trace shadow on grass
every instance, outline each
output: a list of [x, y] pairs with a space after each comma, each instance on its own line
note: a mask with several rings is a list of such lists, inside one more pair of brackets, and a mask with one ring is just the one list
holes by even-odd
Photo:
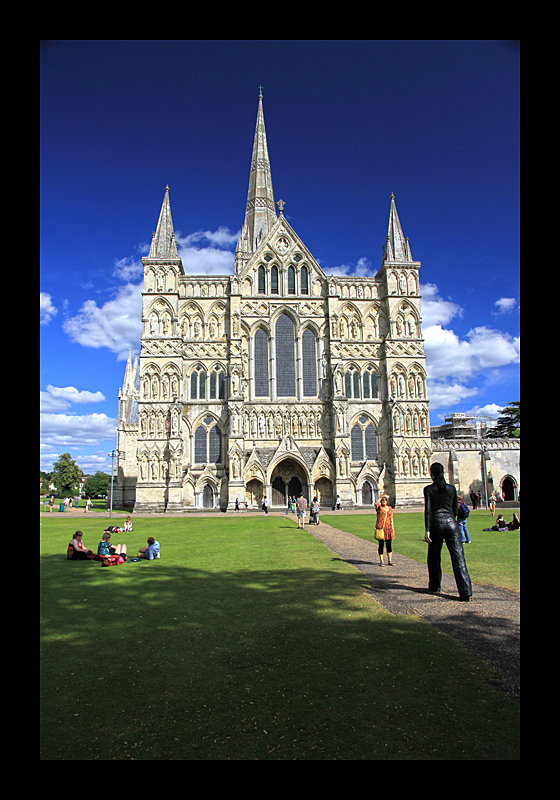
[[[196, 569], [160, 561], [132, 563], [105, 569], [96, 562], [69, 562], [57, 554], [42, 558], [42, 758], [49, 760], [235, 760], [516, 759], [515, 713], [488, 684], [480, 665], [415, 617], [390, 616], [362, 592], [363, 575], [342, 569]], [[494, 732], [510, 715], [510, 733]], [[436, 738], [427, 723], [430, 719], [439, 731]], [[434, 694], [443, 704], [434, 706]]]

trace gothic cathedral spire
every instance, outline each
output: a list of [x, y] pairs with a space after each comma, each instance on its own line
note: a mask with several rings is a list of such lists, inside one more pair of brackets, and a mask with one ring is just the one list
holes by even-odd
[[391, 198], [389, 219], [386, 243], [383, 249], [383, 260], [393, 262], [411, 262], [413, 261], [407, 237], [405, 240], [399, 219], [395, 202], [394, 194], [391, 192]]
[[242, 252], [247, 257], [257, 249], [264, 236], [268, 233], [277, 221], [275, 207], [263, 111], [262, 96], [262, 87], [260, 87], [258, 110], [250, 172], [250, 176], [245, 218], [243, 228], [237, 244], [237, 254], [242, 257]]
[[156, 230], [153, 234], [149, 255], [149, 258], [177, 259], [178, 257], [169, 199], [169, 186], [166, 186], [165, 194], [157, 226]]

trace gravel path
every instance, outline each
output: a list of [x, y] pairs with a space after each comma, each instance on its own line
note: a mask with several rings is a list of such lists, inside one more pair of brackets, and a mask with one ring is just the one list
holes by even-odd
[[453, 575], [442, 574], [442, 594], [430, 595], [427, 590], [427, 566], [414, 561], [397, 553], [393, 553], [394, 566], [388, 566], [385, 553], [385, 567], [380, 567], [376, 545], [349, 533], [340, 531], [321, 521], [318, 526], [306, 525], [307, 530], [346, 562], [353, 565], [366, 575], [370, 584], [369, 594], [392, 614], [419, 614], [441, 631], [457, 639], [473, 653], [487, 662], [498, 674], [496, 683], [505, 692], [516, 699], [520, 698], [520, 594], [490, 585], [473, 585], [473, 596], [469, 603], [460, 602]]

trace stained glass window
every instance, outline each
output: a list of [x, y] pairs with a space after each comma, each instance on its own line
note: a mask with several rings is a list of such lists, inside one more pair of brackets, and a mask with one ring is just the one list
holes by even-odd
[[312, 330], [308, 328], [304, 332], [302, 338], [303, 372], [303, 392], [304, 396], [317, 396], [317, 373], [316, 350], [316, 337]]
[[254, 343], [254, 358], [255, 380], [255, 396], [260, 397], [269, 397], [269, 391], [268, 356], [268, 338], [266, 333], [261, 327], [255, 332]]
[[352, 461], [363, 461], [364, 459], [377, 460], [378, 454], [377, 432], [374, 426], [371, 422], [367, 424], [367, 418], [361, 417], [358, 423], [353, 426], [351, 430], [351, 455]]
[[219, 463], [221, 460], [221, 434], [217, 425], [214, 425], [210, 430], [208, 435], [209, 451], [209, 463]]
[[258, 294], [265, 294], [265, 268], [261, 265], [258, 269]]
[[307, 267], [303, 266], [301, 269], [300, 277], [301, 285], [301, 294], [308, 294], [308, 272]]
[[276, 344], [276, 376], [277, 396], [282, 397], [295, 396], [295, 343], [294, 324], [290, 317], [283, 313], [278, 319], [276, 326], [275, 342]]
[[293, 266], [288, 267], [288, 294], [295, 294], [295, 270]]
[[206, 463], [207, 459], [207, 432], [205, 427], [201, 425], [195, 430], [195, 463]]
[[376, 460], [378, 455], [377, 440], [377, 433], [373, 425], [370, 423], [365, 429], [365, 442], [366, 458]]
[[271, 294], [278, 294], [279, 291], [278, 286], [278, 268], [274, 265], [271, 270]]
[[351, 433], [351, 455], [352, 461], [363, 461], [364, 457], [363, 442], [363, 428], [357, 424], [353, 426]]

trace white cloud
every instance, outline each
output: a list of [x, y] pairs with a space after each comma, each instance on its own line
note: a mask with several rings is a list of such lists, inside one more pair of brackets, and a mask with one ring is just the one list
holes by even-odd
[[143, 267], [142, 262], [131, 258], [126, 257], [121, 259], [115, 260], [113, 275], [128, 283], [130, 283], [143, 278]]
[[[62, 327], [71, 339], [85, 347], [96, 348], [106, 348], [117, 354], [117, 360], [127, 360], [129, 349], [139, 353], [140, 339], [142, 332], [142, 281], [135, 283], [136, 279], [142, 278], [143, 270], [142, 261], [127, 257], [115, 260], [113, 275], [128, 282], [119, 289], [116, 297], [99, 306], [94, 299], [87, 300], [76, 315], [67, 319]], [[184, 237], [177, 233], [176, 238], [178, 249], [186, 274], [219, 275], [233, 274], [235, 255], [231, 249], [235, 246], [240, 232], [231, 233], [228, 228], [223, 226], [214, 231], [197, 231]], [[138, 250], [147, 253], [147, 246], [139, 245]]]
[[468, 331], [464, 338], [460, 338], [452, 329], [445, 327], [456, 317], [462, 317], [463, 309], [451, 300], [445, 300], [439, 296], [437, 286], [432, 283], [421, 286], [423, 328], [428, 378], [430, 409], [450, 408], [478, 394], [478, 388], [467, 385], [472, 378], [483, 372], [518, 363], [520, 359], [520, 338], [487, 326], [476, 327]]
[[479, 390], [476, 387], [470, 388], [458, 382], [450, 382], [434, 380], [428, 378], [427, 383], [428, 397], [430, 404], [430, 412], [440, 408], [449, 408], [457, 405], [465, 401], [466, 399], [477, 395]]
[[421, 302], [423, 326], [423, 331], [434, 325], [446, 325], [456, 316], [461, 318], [463, 314], [462, 307], [450, 300], [445, 300], [438, 295], [438, 287], [434, 284], [429, 283], [420, 286]]
[[493, 313], [497, 315], [506, 314], [514, 310], [517, 306], [517, 301], [513, 298], [509, 298], [503, 297], [496, 301], [494, 305], [499, 309]]
[[[178, 247], [178, 253], [182, 260], [185, 273], [189, 275], [198, 274], [207, 275], [226, 274], [233, 274], [235, 255], [229, 248], [235, 247], [240, 233], [231, 233], [227, 227], [221, 227], [216, 231], [197, 231], [184, 237], [179, 233], [175, 236]], [[208, 242], [210, 246], [195, 246], [202, 242]]]
[[139, 353], [140, 338], [142, 333], [142, 284], [134, 285], [129, 283], [119, 289], [116, 297], [99, 308], [94, 300], [86, 300], [77, 315], [66, 320], [63, 328], [70, 338], [85, 347], [98, 348], [104, 347], [117, 354], [117, 360], [126, 360], [130, 348]]
[[237, 243], [241, 231], [232, 234], [226, 226], [220, 226], [217, 231], [205, 231], [199, 230], [182, 238], [180, 231], [176, 233], [176, 241], [184, 247], [189, 247], [198, 242], [205, 240], [209, 242], [213, 247], [222, 248], [222, 249], [234, 247]]
[[331, 268], [325, 269], [325, 274], [332, 275], [349, 276], [368, 277], [373, 274], [372, 265], [370, 260], [362, 256], [355, 264], [345, 264], [336, 266]]
[[104, 402], [105, 398], [102, 392], [98, 391], [94, 393], [87, 391], [80, 391], [71, 386], [65, 387], [55, 387], [47, 384], [46, 391], [40, 392], [41, 410], [45, 412], [53, 412], [62, 411], [68, 409], [71, 404], [83, 404]]
[[45, 325], [49, 323], [53, 316], [54, 316], [58, 313], [58, 309], [54, 305], [50, 294], [44, 292], [40, 292], [40, 324]]
[[103, 442], [112, 442], [116, 439], [117, 419], [109, 417], [103, 413], [84, 415], [73, 415], [50, 413], [43, 413], [41, 417], [41, 440], [42, 446], [51, 449], [59, 449], [63, 453], [66, 448], [73, 451], [77, 448], [96, 446]]
[[466, 416], [488, 416], [498, 420], [500, 411], [504, 408], [494, 403], [489, 403], [483, 406], [475, 406], [469, 410], [465, 412]]

